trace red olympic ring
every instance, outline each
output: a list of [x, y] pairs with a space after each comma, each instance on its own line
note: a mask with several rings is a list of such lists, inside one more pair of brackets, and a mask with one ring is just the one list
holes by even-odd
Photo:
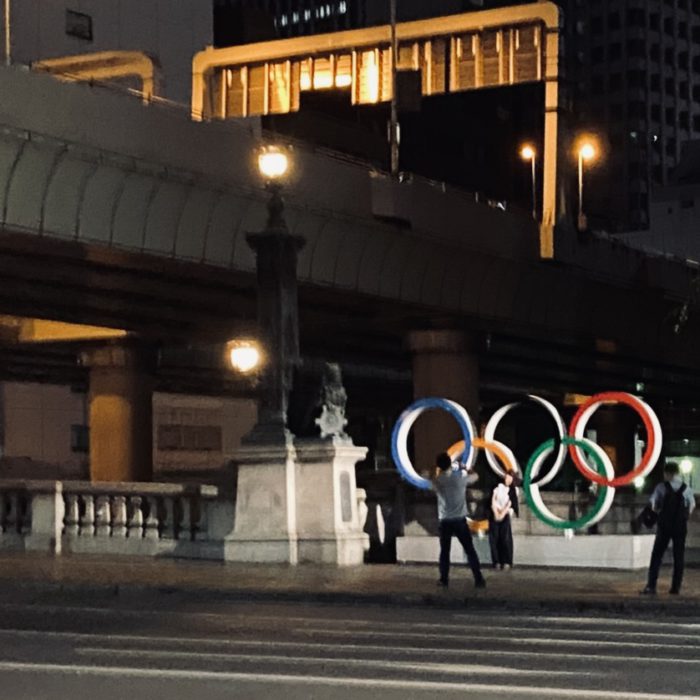
[[630, 484], [638, 476], [643, 475], [654, 453], [656, 438], [655, 430], [645, 406], [635, 397], [625, 392], [603, 392], [590, 398], [579, 408], [570, 425], [569, 434], [570, 438], [577, 438], [576, 429], [583, 415], [595, 404], [610, 403], [620, 403], [628, 405], [639, 414], [643, 422], [647, 435], [647, 443], [645, 451], [639, 464], [628, 473], [613, 479], [608, 479], [590, 469], [581, 458], [579, 452], [574, 444], [569, 444], [569, 453], [578, 471], [586, 478], [600, 485], [606, 486], [617, 487]]

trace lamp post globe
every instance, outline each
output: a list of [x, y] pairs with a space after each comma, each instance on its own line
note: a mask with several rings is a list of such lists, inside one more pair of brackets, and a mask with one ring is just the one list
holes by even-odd
[[276, 146], [266, 146], [261, 149], [258, 154], [258, 168], [260, 173], [269, 183], [278, 182], [286, 175], [289, 168], [289, 158], [284, 149]]

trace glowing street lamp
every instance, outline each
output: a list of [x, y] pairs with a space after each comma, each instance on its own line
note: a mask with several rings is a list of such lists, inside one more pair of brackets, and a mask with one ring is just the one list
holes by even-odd
[[274, 182], [278, 181], [286, 175], [289, 167], [289, 159], [287, 153], [282, 149], [276, 146], [268, 146], [262, 148], [258, 154], [258, 167], [261, 174], [268, 182]]
[[285, 150], [277, 146], [265, 146], [258, 151], [257, 158], [258, 169], [266, 184], [266, 189], [270, 192], [271, 196], [268, 202], [268, 219], [266, 230], [271, 231], [288, 231], [284, 217], [284, 204], [281, 194], [284, 179], [289, 170], [289, 156]]
[[583, 211], [583, 180], [584, 162], [592, 162], [598, 155], [596, 147], [592, 141], [586, 140], [580, 142], [577, 149], [578, 161], [578, 228], [580, 232], [587, 228], [587, 219]]
[[520, 154], [521, 158], [525, 161], [530, 161], [531, 165], [531, 182], [532, 204], [532, 211], [533, 219], [537, 220], [537, 201], [536, 178], [536, 152], [535, 147], [529, 144], [525, 144], [521, 149]]
[[250, 374], [260, 367], [262, 359], [262, 354], [258, 345], [255, 341], [249, 340], [235, 340], [227, 343], [227, 353], [229, 362], [234, 370], [243, 374]]
[[679, 467], [681, 472], [684, 476], [688, 476], [692, 472], [693, 468], [693, 464], [690, 459], [684, 458], [686, 459], [681, 460]]

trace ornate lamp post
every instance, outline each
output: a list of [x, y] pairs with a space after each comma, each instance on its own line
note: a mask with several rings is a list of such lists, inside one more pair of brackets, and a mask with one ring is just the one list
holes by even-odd
[[298, 252], [305, 242], [301, 237], [290, 234], [284, 218], [284, 203], [281, 195], [284, 178], [288, 171], [289, 161], [287, 153], [278, 147], [264, 147], [258, 155], [258, 167], [270, 194], [268, 205], [268, 218], [264, 231], [246, 236], [248, 243], [256, 254], [257, 280], [257, 314], [265, 356], [261, 372], [261, 392], [257, 424], [247, 438], [247, 442], [264, 442], [270, 444], [289, 444], [292, 436], [287, 427], [287, 413], [289, 396], [292, 386], [294, 369], [299, 361], [298, 305], [296, 268]]

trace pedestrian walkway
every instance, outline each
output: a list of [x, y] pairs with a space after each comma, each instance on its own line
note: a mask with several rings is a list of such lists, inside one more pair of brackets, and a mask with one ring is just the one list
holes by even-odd
[[514, 568], [510, 571], [485, 570], [488, 587], [484, 590], [475, 590], [471, 576], [466, 568], [453, 568], [449, 590], [437, 589], [437, 566], [417, 565], [368, 565], [345, 568], [304, 564], [297, 566], [229, 563], [148, 558], [89, 556], [64, 556], [55, 558], [33, 554], [2, 552], [0, 556], [0, 593], [13, 589], [60, 590], [115, 594], [148, 590], [222, 598], [261, 600], [300, 600], [321, 602], [368, 603], [387, 605], [423, 605], [484, 608], [498, 607], [556, 610], [666, 611], [670, 614], [700, 614], [700, 569], [687, 569], [681, 597], [668, 595], [670, 567], [663, 567], [659, 583], [659, 596], [652, 598], [638, 596], [647, 572], [574, 569]]

